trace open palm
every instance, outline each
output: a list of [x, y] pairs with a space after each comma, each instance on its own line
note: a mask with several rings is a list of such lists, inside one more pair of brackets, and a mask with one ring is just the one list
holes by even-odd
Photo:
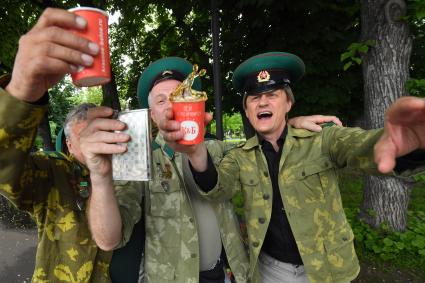
[[402, 97], [395, 102], [386, 112], [385, 119], [384, 134], [375, 146], [375, 160], [378, 165], [379, 170], [384, 173], [391, 171], [395, 165], [395, 158], [405, 155], [417, 149], [425, 149], [425, 99], [413, 97]]

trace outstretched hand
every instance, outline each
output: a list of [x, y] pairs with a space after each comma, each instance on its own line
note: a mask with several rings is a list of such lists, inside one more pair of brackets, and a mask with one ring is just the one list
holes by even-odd
[[375, 162], [377, 163], [379, 171], [386, 173], [390, 172], [395, 166], [396, 158], [407, 154], [417, 149], [425, 149], [425, 99], [414, 97], [402, 97], [394, 102], [387, 110], [385, 116], [384, 132], [382, 136], [375, 146]]

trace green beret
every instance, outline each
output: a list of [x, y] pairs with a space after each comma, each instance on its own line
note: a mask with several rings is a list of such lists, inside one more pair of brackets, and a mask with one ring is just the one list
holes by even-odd
[[290, 85], [300, 79], [305, 74], [305, 66], [302, 60], [296, 55], [284, 52], [268, 52], [251, 57], [243, 62], [235, 69], [232, 80], [234, 88], [238, 91], [247, 95], [252, 95], [273, 90], [285, 85]]
[[[165, 57], [154, 62], [149, 65], [141, 75], [138, 82], [137, 90], [137, 94], [140, 108], [148, 108], [148, 96], [150, 91], [156, 83], [165, 80], [170, 79], [174, 79], [179, 81], [183, 81], [193, 70], [193, 66], [190, 62], [185, 59], [178, 57]], [[196, 90], [201, 90], [201, 82], [198, 76], [194, 82], [192, 88]]]

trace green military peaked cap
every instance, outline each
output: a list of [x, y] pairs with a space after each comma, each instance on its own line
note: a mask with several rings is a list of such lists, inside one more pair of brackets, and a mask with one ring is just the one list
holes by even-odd
[[243, 62], [235, 69], [232, 80], [234, 88], [239, 92], [249, 95], [270, 91], [284, 85], [290, 85], [300, 79], [305, 74], [305, 66], [303, 61], [297, 56], [293, 54], [284, 52], [268, 52], [251, 57]]
[[[193, 70], [193, 66], [190, 62], [183, 58], [177, 57], [165, 57], [154, 62], [149, 65], [141, 75], [138, 82], [137, 93], [139, 101], [140, 108], [148, 108], [148, 96], [150, 91], [155, 84], [163, 80], [174, 79], [179, 81], [183, 81]], [[201, 82], [198, 76], [191, 87], [196, 90], [201, 90]]]

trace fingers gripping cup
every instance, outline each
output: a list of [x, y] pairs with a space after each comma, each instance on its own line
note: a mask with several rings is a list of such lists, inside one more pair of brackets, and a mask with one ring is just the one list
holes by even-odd
[[94, 58], [93, 64], [89, 67], [85, 67], [79, 66], [78, 71], [72, 74], [71, 75], [74, 84], [79, 87], [87, 87], [105, 84], [109, 82], [111, 78], [110, 61], [108, 35], [108, 14], [104, 11], [99, 9], [88, 7], [79, 7], [68, 10], [86, 19], [87, 23], [87, 26], [85, 30], [73, 30], [74, 33], [89, 40], [97, 43], [99, 47], [99, 53]]
[[181, 123], [181, 126], [185, 133], [184, 138], [178, 142], [181, 144], [190, 145], [199, 143], [203, 141], [204, 137], [205, 100], [207, 100], [207, 96], [205, 92], [197, 91], [191, 88], [196, 77], [205, 75], [206, 70], [204, 68], [198, 72], [198, 66], [195, 64], [193, 68], [193, 72], [170, 94], [170, 100], [171, 102], [175, 120]]

